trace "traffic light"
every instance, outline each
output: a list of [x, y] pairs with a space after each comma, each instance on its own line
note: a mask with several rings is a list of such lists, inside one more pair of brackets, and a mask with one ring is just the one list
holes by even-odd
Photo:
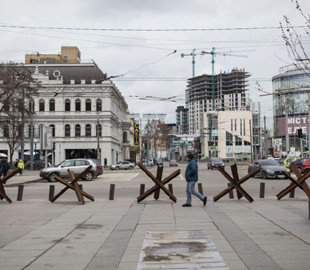
[[298, 137], [301, 138], [302, 138], [302, 129], [301, 128], [297, 130], [298, 132]]
[[307, 146], [305, 146], [305, 151], [308, 151], [309, 149], [309, 147]]

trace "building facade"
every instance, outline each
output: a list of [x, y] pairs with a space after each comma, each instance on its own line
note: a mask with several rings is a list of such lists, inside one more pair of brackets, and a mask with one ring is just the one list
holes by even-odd
[[[112, 81], [106, 79], [106, 74], [103, 73], [95, 63], [90, 63], [82, 64], [25, 64], [24, 66], [32, 72], [34, 78], [42, 83], [38, 95], [33, 98], [34, 108], [35, 113], [34, 120], [34, 150], [41, 149], [39, 135], [40, 126], [44, 126], [52, 128], [53, 132], [53, 162], [58, 163], [65, 159], [72, 158], [80, 158], [85, 157], [96, 158], [99, 150], [99, 158], [102, 162], [106, 158], [109, 164], [128, 158], [130, 145], [129, 141], [131, 124], [127, 121], [128, 107], [125, 100]], [[25, 151], [30, 150], [30, 128], [28, 124], [25, 128]], [[0, 139], [0, 151], [8, 153], [8, 146]], [[18, 158], [18, 153], [15, 153], [14, 158]], [[1, 129], [0, 138], [4, 134]]]
[[215, 108], [213, 108], [212, 101], [212, 75], [202, 75], [189, 79], [186, 91], [186, 104], [189, 109], [189, 134], [201, 134], [202, 117], [203, 113], [213, 110], [234, 110], [238, 111], [243, 110], [249, 110], [249, 99], [246, 93], [248, 85], [247, 78], [251, 75], [244, 70], [233, 69], [230, 73], [221, 73], [215, 76], [215, 100], [214, 98]]
[[188, 115], [189, 110], [183, 106], [178, 106], [176, 110], [176, 120], [177, 134], [188, 134], [189, 128], [188, 124], [189, 114]]
[[261, 106], [260, 102], [252, 102], [251, 100], [250, 105], [253, 117], [252, 122], [252, 127], [253, 133], [252, 131], [253, 151], [253, 157], [254, 159], [258, 159], [262, 156], [261, 153], [261, 142], [262, 138], [261, 134], [262, 132], [261, 119]]
[[251, 137], [252, 133], [250, 128], [252, 119], [252, 111], [211, 111], [209, 112], [203, 113], [203, 132], [201, 135], [201, 146], [202, 150], [201, 152], [202, 156], [213, 157], [217, 157], [225, 159], [229, 159], [246, 160], [251, 158], [252, 154], [251, 144], [252, 146]]
[[298, 135], [298, 129], [302, 129], [302, 139], [309, 139], [309, 125], [308, 116], [309, 109], [310, 77], [309, 73], [307, 74], [303, 71], [297, 70], [294, 64], [280, 68], [280, 73], [272, 78], [273, 86], [273, 106], [274, 128], [274, 139], [277, 145], [277, 155], [288, 154], [294, 154], [297, 150], [300, 154], [301, 150], [301, 145], [305, 146], [305, 141], [301, 141]]

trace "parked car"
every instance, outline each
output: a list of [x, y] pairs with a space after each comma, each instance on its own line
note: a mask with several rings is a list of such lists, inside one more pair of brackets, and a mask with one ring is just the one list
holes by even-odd
[[258, 168], [262, 169], [254, 176], [257, 177], [261, 177], [265, 179], [270, 178], [278, 178], [278, 177], [283, 175], [284, 178], [285, 176], [281, 173], [285, 172], [290, 173], [290, 170], [284, 166], [279, 165], [279, 163], [273, 160], [268, 160], [264, 159], [262, 160], [258, 160], [254, 162], [255, 163], [249, 165], [248, 172], [249, 173], [250, 173], [257, 168]]
[[57, 165], [53, 166], [43, 169], [40, 171], [40, 175], [43, 179], [47, 179], [50, 183], [55, 181], [54, 177], [57, 175], [61, 177], [69, 177], [67, 169], [68, 170], [69, 169], [76, 175], [80, 174], [82, 172], [90, 165], [92, 165], [92, 167], [90, 171], [85, 175], [84, 180], [90, 181], [92, 180], [103, 173], [103, 170], [101, 165], [98, 160], [92, 159], [68, 159], [70, 160], [65, 160], [60, 163]]
[[160, 158], [155, 158], [154, 160], [154, 164], [157, 165], [163, 165], [163, 160]]
[[[34, 161], [33, 162], [33, 169], [36, 170], [40, 170], [44, 168], [45, 168], [45, 161], [41, 160], [36, 160]], [[25, 164], [25, 169], [31, 169], [31, 161], [27, 161]]]
[[284, 160], [283, 165], [288, 168], [290, 167], [290, 163], [295, 161], [300, 158], [298, 157], [288, 157]]
[[110, 166], [110, 169], [113, 170], [123, 169], [127, 170], [128, 169], [130, 170], [134, 168], [135, 166], [134, 164], [128, 161], [121, 161], [116, 164]]
[[302, 166], [304, 162], [306, 159], [307, 158], [301, 158], [296, 160], [292, 163], [296, 163], [294, 164], [298, 167], [299, 171], [302, 171]]
[[178, 164], [176, 160], [170, 160], [169, 163], [169, 167], [178, 167]]
[[155, 165], [154, 164], [153, 160], [151, 158], [148, 163], [147, 160], [147, 159], [143, 159], [142, 162], [142, 164], [145, 166], [149, 166], [147, 165], [151, 166]]
[[302, 166], [301, 173], [305, 173], [309, 171], [310, 169], [310, 159], [308, 158], [309, 159], [305, 159], [303, 165]]
[[207, 168], [213, 170], [211, 169], [216, 168], [220, 167], [224, 169], [225, 167], [225, 165], [222, 159], [213, 157], [212, 157], [208, 160], [207, 167]]

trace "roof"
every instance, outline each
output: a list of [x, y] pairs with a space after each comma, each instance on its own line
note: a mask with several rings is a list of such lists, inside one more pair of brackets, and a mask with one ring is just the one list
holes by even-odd
[[57, 78], [62, 79], [64, 84], [70, 84], [70, 80], [75, 80], [75, 84], [80, 84], [81, 80], [85, 80], [85, 84], [91, 84], [91, 80], [95, 80], [98, 84], [107, 79], [106, 74], [101, 71], [95, 63], [89, 63], [85, 64], [25, 64], [24, 66], [31, 70], [34, 74], [36, 67], [38, 67], [38, 72], [42, 74], [47, 75], [47, 71], [49, 76], [49, 80], [57, 80]]

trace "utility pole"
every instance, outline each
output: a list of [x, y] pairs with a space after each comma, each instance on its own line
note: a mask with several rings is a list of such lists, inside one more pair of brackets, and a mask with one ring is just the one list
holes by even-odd
[[285, 127], [286, 131], [285, 129], [286, 139], [286, 153], [288, 157], [289, 154], [289, 149], [290, 151], [289, 146], [290, 145], [289, 142], [288, 125], [288, 100], [286, 97], [285, 106]]
[[250, 119], [249, 121], [250, 133], [250, 137], [251, 151], [251, 160], [253, 163], [254, 158], [253, 160], [253, 144], [252, 129], [252, 124]]
[[100, 150], [99, 135], [99, 114], [97, 111], [97, 160], [101, 162], [100, 154]]
[[264, 137], [265, 151], [265, 157], [266, 159], [268, 154], [267, 147], [267, 136], [266, 121], [266, 116], [264, 116]]
[[149, 167], [150, 163], [149, 152], [150, 147], [150, 143], [149, 128], [149, 117], [148, 119], [148, 123], [147, 128], [148, 126], [147, 131], [147, 164]]
[[34, 162], [33, 153], [33, 142], [34, 138], [33, 121], [33, 111], [34, 113], [33, 106], [33, 101], [34, 100], [30, 99], [30, 108], [31, 106], [30, 111], [31, 115], [30, 116], [30, 168], [32, 172], [33, 168], [33, 160]]
[[184, 57], [185, 56], [192, 56], [192, 77], [195, 77], [195, 57], [197, 54], [195, 52], [196, 49], [193, 49], [192, 53], [188, 54], [186, 54], [182, 53], [181, 56], [183, 59]]

